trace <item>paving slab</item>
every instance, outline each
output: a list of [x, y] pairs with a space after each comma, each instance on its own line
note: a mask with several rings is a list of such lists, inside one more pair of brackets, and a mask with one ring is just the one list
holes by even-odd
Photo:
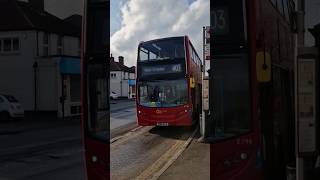
[[157, 179], [160, 180], [185, 180], [189, 179], [196, 180], [210, 180], [210, 144], [201, 143], [196, 140], [201, 136], [198, 133], [187, 148], [171, 166]]

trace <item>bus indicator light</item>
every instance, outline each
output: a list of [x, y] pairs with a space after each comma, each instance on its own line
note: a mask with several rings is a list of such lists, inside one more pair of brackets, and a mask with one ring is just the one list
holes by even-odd
[[257, 52], [256, 57], [256, 64], [257, 78], [258, 82], [269, 82], [271, 79], [271, 59], [270, 54], [264, 51], [260, 51], [262, 52]]
[[195, 88], [195, 80], [192, 76], [192, 78], [190, 78], [190, 88]]

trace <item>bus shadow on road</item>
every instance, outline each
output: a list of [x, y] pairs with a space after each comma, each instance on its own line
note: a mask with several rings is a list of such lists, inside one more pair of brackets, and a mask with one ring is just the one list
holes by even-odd
[[172, 139], [176, 139], [187, 140], [190, 136], [195, 130], [195, 129], [199, 127], [196, 125], [192, 125], [194, 126], [156, 126], [149, 130], [149, 133], [158, 135], [162, 137]]

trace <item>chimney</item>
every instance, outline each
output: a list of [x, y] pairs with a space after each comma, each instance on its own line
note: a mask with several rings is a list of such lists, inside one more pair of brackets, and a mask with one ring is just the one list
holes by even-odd
[[119, 56], [118, 59], [120, 64], [123, 65], [124, 65], [124, 57], [123, 56]]
[[39, 11], [44, 11], [44, 0], [29, 0], [29, 2], [33, 8], [38, 10]]
[[112, 62], [114, 62], [114, 58], [111, 53], [110, 60]]

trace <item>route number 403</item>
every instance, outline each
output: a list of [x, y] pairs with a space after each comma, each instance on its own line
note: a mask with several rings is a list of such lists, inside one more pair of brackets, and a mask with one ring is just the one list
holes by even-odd
[[229, 30], [229, 17], [228, 10], [225, 8], [215, 8], [217, 9], [213, 9], [211, 17], [212, 17], [212, 22], [211, 22], [214, 34], [227, 34]]

